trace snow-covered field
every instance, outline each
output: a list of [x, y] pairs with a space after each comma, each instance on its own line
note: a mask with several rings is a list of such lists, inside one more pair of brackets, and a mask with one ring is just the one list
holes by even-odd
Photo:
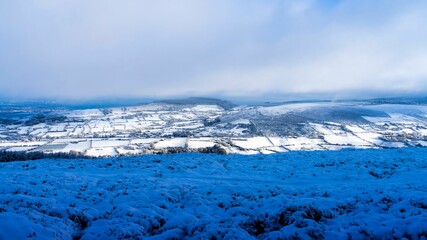
[[166, 155], [147, 155], [135, 157], [106, 158], [93, 160], [65, 160], [61, 159], [0, 163], [0, 239], [183, 239], [312, 239], [427, 239], [427, 148], [404, 148], [400, 149], [377, 149], [329, 151], [291, 152], [268, 155], [220, 155], [191, 153]]
[[[424, 146], [427, 141], [427, 106], [419, 104], [371, 104], [360, 102], [337, 103], [331, 102], [314, 102], [312, 103], [285, 103], [274, 106], [237, 106], [233, 108], [224, 108], [219, 105], [153, 103], [139, 106], [85, 110], [54, 111], [49, 115], [28, 117], [9, 122], [0, 120], [0, 151], [14, 152], [18, 151], [52, 153], [76, 153], [91, 157], [161, 153], [173, 151], [188, 152], [205, 152], [214, 147], [222, 152], [245, 154], [273, 153], [300, 150], [337, 150], [345, 148], [387, 148]], [[59, 118], [56, 114], [61, 114]]]

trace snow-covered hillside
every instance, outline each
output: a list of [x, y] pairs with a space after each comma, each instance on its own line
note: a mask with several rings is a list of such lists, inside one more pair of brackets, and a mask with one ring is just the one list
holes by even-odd
[[343, 103], [323, 102], [295, 103], [272, 106], [241, 106], [224, 108], [219, 105], [181, 104], [158, 103], [122, 108], [77, 110], [69, 111], [54, 111], [49, 114], [11, 120], [0, 120], [0, 151], [13, 152], [19, 151], [68, 154], [73, 153], [91, 157], [116, 156], [172, 152], [219, 152], [249, 154], [283, 152], [297, 150], [334, 150], [346, 148], [385, 148], [427, 146], [427, 106], [415, 104], [372, 104], [365, 102], [347, 102]]
[[427, 149], [423, 148], [385, 149], [296, 152], [267, 155], [221, 155], [189, 153], [166, 155], [147, 155], [135, 157], [108, 158], [92, 160], [65, 160], [61, 159], [0, 163], [0, 239], [180, 239], [184, 238], [195, 239], [320, 239], [427, 239]]

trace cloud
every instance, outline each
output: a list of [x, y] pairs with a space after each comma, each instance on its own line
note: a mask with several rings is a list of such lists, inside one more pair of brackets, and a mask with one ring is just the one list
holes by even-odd
[[134, 0], [116, 1], [65, 1], [29, 1], [0, 1], [0, 95], [21, 98], [27, 97], [66, 98], [72, 99], [106, 97], [162, 97], [192, 95], [213, 95], [253, 97], [268, 96], [268, 94], [340, 97], [368, 97], [415, 94], [425, 94], [427, 90], [427, 30], [423, 25], [427, 19], [427, 4], [423, 1], [337, 1], [288, 0], [248, 1], [238, 0], [198, 1], [194, 0], [174, 1], [138, 1]]

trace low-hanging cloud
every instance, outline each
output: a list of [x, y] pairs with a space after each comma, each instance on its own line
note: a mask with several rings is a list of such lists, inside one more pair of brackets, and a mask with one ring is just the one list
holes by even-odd
[[139, 1], [135, 0], [113, 1], [82, 1], [16, 0], [0, 2], [0, 96], [20, 98], [67, 98], [72, 99], [106, 97], [157, 97], [207, 95], [252, 97], [267, 96], [270, 92], [279, 95], [295, 95], [341, 97], [368, 97], [419, 94], [427, 93], [427, 30], [424, 25], [427, 21], [427, 1], [371, 1], [365, 0], [357, 1], [271, 0], [263, 1], [229, 0]]

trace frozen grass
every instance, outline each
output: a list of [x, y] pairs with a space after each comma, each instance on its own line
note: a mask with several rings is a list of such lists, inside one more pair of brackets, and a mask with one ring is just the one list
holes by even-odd
[[193, 154], [151, 155], [90, 160], [67, 160], [61, 159], [0, 163], [0, 239], [156, 239], [307, 239], [393, 239], [427, 239], [427, 148], [406, 148], [405, 149], [292, 152], [268, 155], [233, 155]]

